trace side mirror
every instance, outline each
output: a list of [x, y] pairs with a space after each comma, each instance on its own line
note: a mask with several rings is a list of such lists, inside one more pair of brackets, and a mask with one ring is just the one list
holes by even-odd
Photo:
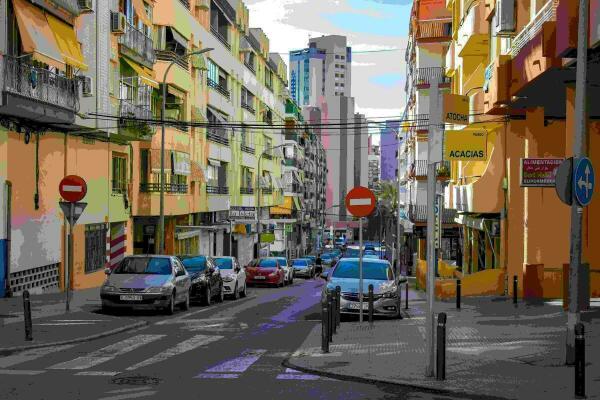
[[107, 276], [111, 274], [112, 273], [112, 269], [110, 268], [105, 268], [104, 272]]
[[237, 265], [234, 269], [235, 272], [238, 273], [240, 272], [241, 268], [238, 266]]

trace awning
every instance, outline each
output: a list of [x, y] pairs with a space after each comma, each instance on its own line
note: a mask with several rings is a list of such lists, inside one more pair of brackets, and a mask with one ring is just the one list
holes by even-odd
[[291, 215], [293, 208], [293, 201], [291, 196], [285, 196], [284, 198], [284, 202], [281, 206], [270, 207], [270, 214], [275, 215]]
[[209, 164], [216, 167], [220, 167], [221, 166], [221, 162], [222, 161], [209, 158], [208, 160]]
[[23, 50], [26, 53], [32, 53], [34, 58], [39, 61], [62, 70], [65, 68], [65, 62], [62, 56], [54, 35], [46, 17], [41, 9], [24, 0], [13, 0], [13, 9], [14, 9], [22, 42]]
[[298, 197], [293, 197], [294, 204], [297, 210], [301, 210], [301, 207], [300, 202]]
[[137, 16], [141, 20], [143, 24], [152, 27], [153, 23], [148, 17], [145, 6], [143, 0], [133, 0], [133, 7]]
[[252, 51], [252, 48], [250, 44], [247, 39], [243, 36], [240, 39], [240, 44], [239, 48], [240, 52], [247, 52]]
[[206, 59], [203, 54], [195, 54], [191, 56], [190, 55], [191, 64], [193, 68], [198, 69], [205, 71], [208, 70]]
[[149, 86], [158, 89], [160, 85], [153, 78], [153, 71], [145, 67], [139, 65], [125, 57], [121, 57], [120, 59], [125, 61], [138, 75], [143, 82]]
[[181, 99], [185, 99], [186, 93], [183, 91], [171, 85], [168, 85], [167, 89], [168, 93]]
[[174, 28], [170, 26], [168, 27], [175, 41], [176, 42], [185, 49], [189, 48], [188, 47], [188, 40], [182, 35]]
[[190, 157], [189, 154], [177, 151], [172, 152], [173, 157], [172, 161], [173, 165], [173, 173], [179, 175], [184, 175], [189, 176], [191, 173]]
[[66, 63], [82, 70], [87, 70], [88, 66], [85, 64], [83, 54], [82, 55], [80, 44], [77, 39], [74, 27], [63, 22], [50, 14], [46, 14], [47, 21], [55, 37], [57, 44], [61, 51], [62, 56]]

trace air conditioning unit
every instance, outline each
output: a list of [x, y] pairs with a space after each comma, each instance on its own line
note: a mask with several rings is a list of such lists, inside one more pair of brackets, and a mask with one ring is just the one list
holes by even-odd
[[125, 29], [127, 21], [126, 22], [126, 17], [123, 13], [119, 12], [112, 12], [111, 10], [111, 31], [114, 33], [121, 34], [125, 33]]
[[494, 23], [496, 34], [500, 36], [505, 35], [511, 35], [515, 33], [515, 0], [497, 0], [496, 5], [496, 9], [494, 19]]
[[93, 0], [78, 0], [78, 5], [81, 13], [85, 14], [86, 13], [91, 13], [94, 11], [93, 8]]
[[82, 76], [81, 78], [80, 76], [82, 88], [82, 95], [85, 97], [89, 97], [93, 96], [93, 90], [92, 77], [84, 76]]

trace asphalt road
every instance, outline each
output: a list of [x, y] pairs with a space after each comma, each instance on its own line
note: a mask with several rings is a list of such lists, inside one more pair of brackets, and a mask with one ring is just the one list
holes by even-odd
[[346, 381], [338, 381], [290, 370], [282, 366], [282, 361], [300, 347], [310, 330], [318, 323], [320, 291], [325, 281], [296, 279], [293, 285], [282, 288], [250, 288], [248, 298], [205, 307], [195, 306], [188, 312], [179, 312], [170, 317], [144, 312], [123, 314], [146, 320], [150, 323], [147, 327], [87, 343], [35, 350], [0, 358], [0, 399], [84, 399], [113, 400], [142, 399], [292, 399], [442, 399], [448, 397], [418, 393], [391, 386], [378, 386]]

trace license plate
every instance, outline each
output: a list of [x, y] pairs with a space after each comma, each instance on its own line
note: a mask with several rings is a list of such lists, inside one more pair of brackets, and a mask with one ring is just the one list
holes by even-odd
[[263, 276], [262, 276], [255, 276], [254, 279], [257, 280], [263, 280], [267, 278]]
[[[360, 309], [360, 303], [358, 302], [354, 303], [350, 303], [349, 306], [350, 309]], [[368, 310], [368, 302], [363, 302], [363, 310]]]
[[120, 300], [125, 301], [140, 301], [142, 300], [142, 296], [140, 295], [120, 295]]

